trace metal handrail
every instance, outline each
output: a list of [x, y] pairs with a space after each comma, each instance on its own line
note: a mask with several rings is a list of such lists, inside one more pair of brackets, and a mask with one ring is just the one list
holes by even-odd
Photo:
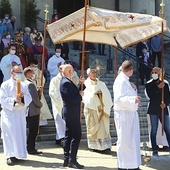
[[[120, 47], [118, 47], [118, 51], [122, 52], [123, 53], [129, 57], [129, 59], [132, 59], [136, 61], [137, 62], [136, 66], [137, 64], [137, 68], [135, 69], [138, 69], [138, 64], [140, 63], [144, 65], [145, 64], [147, 63], [145, 62], [143, 62], [140, 60], [133, 54], [125, 50]], [[166, 72], [165, 72], [164, 76], [166, 77], [164, 78], [170, 79], [170, 74]], [[138, 88], [138, 70], [137, 72], [137, 75], [136, 84]], [[150, 68], [152, 68], [154, 67], [150, 65], [146, 65]]]

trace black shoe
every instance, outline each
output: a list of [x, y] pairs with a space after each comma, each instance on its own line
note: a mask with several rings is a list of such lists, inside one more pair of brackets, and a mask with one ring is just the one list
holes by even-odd
[[80, 165], [78, 162], [72, 163], [70, 162], [68, 165], [68, 167], [76, 169], [83, 169], [84, 167], [84, 165]]
[[39, 151], [35, 149], [36, 150], [28, 151], [28, 154], [37, 155], [42, 154], [42, 151]]
[[61, 141], [60, 140], [56, 140], [55, 143], [56, 145], [60, 145]]
[[18, 162], [20, 160], [15, 157], [11, 157], [12, 162]]
[[60, 141], [61, 148], [62, 146], [64, 149], [64, 139], [63, 137]]
[[6, 160], [7, 165], [11, 166], [15, 164], [14, 163], [11, 158], [7, 158], [7, 162]]
[[159, 148], [159, 151], [168, 152], [170, 152], [170, 148], [168, 146], [164, 146], [161, 148]]
[[158, 156], [158, 151], [153, 151], [152, 156]]
[[111, 145], [115, 146], [117, 145], [117, 142], [116, 142]]
[[67, 167], [68, 165], [68, 160], [64, 160], [63, 167]]

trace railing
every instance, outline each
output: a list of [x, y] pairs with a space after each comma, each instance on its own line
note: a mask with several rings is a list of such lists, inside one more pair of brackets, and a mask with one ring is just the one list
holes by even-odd
[[45, 20], [40, 17], [36, 17], [37, 20], [43, 23], [44, 23]]
[[[133, 54], [128, 51], [125, 50], [119, 47], [118, 46], [118, 51], [122, 52], [123, 54], [129, 57], [129, 59], [134, 59], [132, 60], [136, 61], [136, 82], [137, 88], [139, 84], [138, 79], [139, 81], [139, 76], [138, 69], [139, 63], [143, 64], [143, 65], [148, 63], [144, 62], [143, 62], [136, 57], [137, 56]], [[166, 79], [170, 80], [170, 74], [166, 72], [165, 73], [165, 79]], [[149, 68], [154, 68], [150, 65], [148, 65]]]

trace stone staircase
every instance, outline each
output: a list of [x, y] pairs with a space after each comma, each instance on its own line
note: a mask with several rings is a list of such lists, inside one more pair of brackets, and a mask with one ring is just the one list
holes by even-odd
[[[140, 85], [138, 87], [138, 95], [142, 97], [141, 102], [141, 106], [140, 104], [138, 112], [139, 114], [140, 127], [141, 137], [141, 141], [145, 141], [148, 140], [148, 128], [146, 115], [147, 103], [147, 99], [145, 98], [144, 91], [144, 86]], [[55, 135], [56, 131], [54, 121], [53, 119], [49, 120], [48, 121], [48, 125], [40, 127], [40, 132], [38, 136], [37, 137], [37, 141], [42, 141], [55, 140]], [[113, 71], [110, 71], [103, 75], [100, 79], [105, 82], [107, 86], [111, 93], [111, 94], [113, 98], [113, 88], [112, 90], [114, 80], [113, 75]], [[101, 56], [96, 53], [92, 54], [90, 54], [89, 63], [90, 65], [96, 58], [100, 60], [101, 60], [106, 67], [107, 69], [107, 62], [109, 51], [108, 47], [107, 45], [105, 50], [106, 56]], [[77, 63], [79, 63], [79, 52], [81, 51], [76, 51], [72, 49], [72, 44], [70, 43], [69, 45], [70, 49], [69, 58], [73, 61]], [[110, 131], [113, 142], [116, 141], [116, 130], [114, 127], [114, 125], [113, 110], [111, 110], [110, 127]], [[50, 110], [52, 110], [51, 101], [48, 94], [49, 82], [48, 80], [44, 88], [44, 94]], [[165, 68], [166, 72], [170, 73], [170, 66], [169, 68], [170, 63], [170, 59], [168, 54], [170, 49], [168, 47], [165, 52]], [[84, 117], [83, 115], [82, 122], [82, 140], [86, 140], [86, 127]], [[124, 56], [122, 54], [118, 54], [118, 62], [117, 66], [119, 67], [119, 66], [122, 62], [124, 60]], [[48, 49], [50, 54], [54, 54], [54, 46], [49, 46]], [[135, 71], [131, 80], [132, 82], [136, 82], [136, 74]], [[132, 53], [135, 54], [135, 49], [132, 49]], [[111, 48], [111, 56], [113, 56], [113, 51]], [[0, 138], [0, 144], [2, 144], [2, 140]], [[77, 70], [79, 74], [80, 72], [81, 71]], [[133, 60], [134, 64], [135, 66], [135, 60], [134, 62]]]
[[[139, 86], [138, 90], [139, 92], [139, 94], [142, 98], [142, 102], [140, 107], [139, 108], [140, 125], [141, 131], [141, 140], [146, 140], [148, 139], [148, 135], [147, 122], [146, 115], [147, 101], [145, 97], [144, 96], [144, 86]], [[48, 125], [40, 127], [40, 133], [37, 138], [37, 142], [38, 141], [55, 140], [55, 135], [56, 131], [55, 129], [54, 120], [48, 120]], [[105, 82], [113, 98], [113, 84], [114, 80], [113, 77], [113, 73], [110, 72], [110, 73], [105, 74], [102, 78], [101, 76], [101, 81]], [[110, 126], [110, 130], [111, 136], [113, 141], [116, 141], [116, 130], [114, 126], [113, 109], [111, 111]], [[45, 85], [44, 94], [46, 98], [49, 107], [51, 110], [51, 104], [50, 99], [48, 95], [48, 89], [49, 83], [46, 83]], [[82, 140], [86, 140], [86, 128], [84, 116], [83, 114], [82, 121]]]

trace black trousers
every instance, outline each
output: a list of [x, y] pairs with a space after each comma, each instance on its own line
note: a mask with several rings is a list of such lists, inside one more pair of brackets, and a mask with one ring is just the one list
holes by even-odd
[[35, 141], [38, 133], [39, 123], [39, 115], [35, 115], [37, 116], [31, 116], [27, 117], [27, 123], [29, 131], [28, 133], [27, 142], [27, 150], [28, 152], [31, 151], [35, 150]]
[[64, 141], [64, 160], [68, 160], [69, 162], [74, 163], [76, 162], [76, 158], [78, 150], [79, 145], [81, 138], [81, 127], [80, 120], [74, 120], [73, 122], [71, 121], [66, 121], [66, 129]]
[[155, 67], [155, 63], [156, 57], [157, 55], [158, 63], [158, 67], [161, 68], [161, 52], [154, 52], [153, 50], [152, 55], [153, 62], [152, 60], [152, 62]]

